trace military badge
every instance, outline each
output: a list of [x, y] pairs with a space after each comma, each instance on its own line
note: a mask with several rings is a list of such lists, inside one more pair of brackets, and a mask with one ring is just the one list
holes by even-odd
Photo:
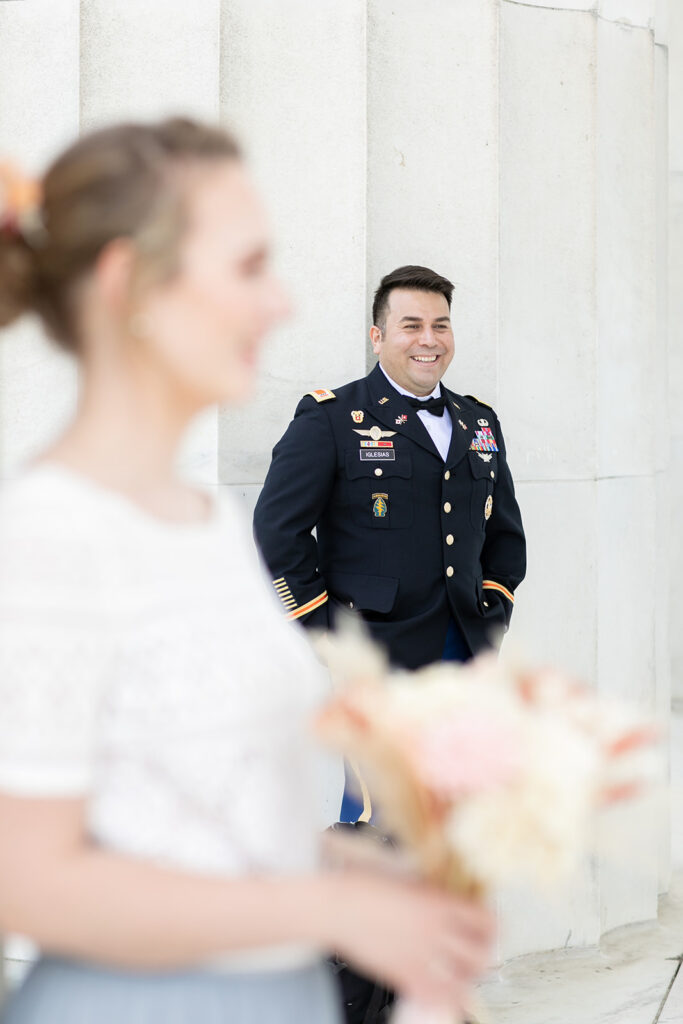
[[389, 401], [388, 397], [384, 397], [380, 399], [378, 404], [382, 405], [385, 404]]
[[356, 410], [351, 412], [352, 421], [359, 424], [363, 422], [364, 416], [364, 412], [361, 410]]
[[407, 422], [407, 415], [403, 414], [402, 414], [396, 418], [395, 423], [400, 426], [403, 425]]
[[356, 430], [354, 427], [354, 432], [364, 437], [368, 437], [375, 441], [379, 441], [383, 439], [389, 438], [394, 436], [396, 432], [392, 431], [384, 431], [378, 426], [375, 425], [368, 430]]
[[477, 454], [479, 458], [483, 461], [487, 463], [491, 461], [492, 459], [492, 454], [487, 454], [477, 451]]
[[386, 517], [388, 509], [387, 502], [388, 494], [384, 493], [373, 493], [372, 495], [373, 503], [373, 515], [377, 518], [382, 518]]
[[469, 429], [465, 423], [460, 419], [459, 419], [458, 423], [462, 428], [463, 430], [467, 430]]
[[477, 420], [478, 425], [482, 427], [486, 427], [489, 426], [489, 422], [485, 419], [482, 418]]
[[492, 513], [493, 505], [493, 499], [490, 494], [487, 498], [484, 511], [485, 519], [487, 522], [490, 518]]

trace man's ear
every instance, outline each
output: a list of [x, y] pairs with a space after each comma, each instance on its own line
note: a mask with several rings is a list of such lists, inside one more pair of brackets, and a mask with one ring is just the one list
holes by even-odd
[[380, 355], [380, 350], [382, 339], [382, 331], [378, 326], [374, 325], [370, 328], [369, 334], [372, 345], [373, 351], [376, 355]]

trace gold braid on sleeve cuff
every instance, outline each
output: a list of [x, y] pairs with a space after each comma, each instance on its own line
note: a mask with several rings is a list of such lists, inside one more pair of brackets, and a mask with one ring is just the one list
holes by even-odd
[[297, 607], [289, 611], [287, 615], [287, 619], [296, 619], [313, 611], [321, 606], [328, 601], [328, 593], [325, 591], [301, 607]]
[[286, 613], [287, 619], [296, 619], [313, 611], [327, 602], [328, 598], [327, 591], [324, 591], [316, 597], [300, 607], [292, 594], [284, 576], [273, 580], [273, 585]]
[[501, 584], [495, 581], [484, 579], [482, 585], [484, 589], [495, 590], [501, 593], [514, 605], [514, 596], [512, 592]]

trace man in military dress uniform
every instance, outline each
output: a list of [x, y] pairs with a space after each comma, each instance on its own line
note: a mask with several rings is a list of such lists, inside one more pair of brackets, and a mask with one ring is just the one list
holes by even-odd
[[[370, 335], [379, 363], [367, 377], [334, 390], [316, 388], [301, 400], [290, 425], [274, 449], [272, 462], [255, 513], [255, 533], [286, 615], [308, 627], [333, 627], [335, 606], [356, 608], [394, 663], [413, 669], [440, 659], [464, 661], [487, 646], [495, 645], [510, 621], [515, 589], [525, 575], [525, 540], [499, 422], [493, 410], [475, 398], [457, 395], [439, 384], [453, 356], [454, 342], [450, 319], [452, 283], [425, 267], [403, 267], [384, 277], [376, 293]], [[367, 1005], [382, 1007], [391, 1003], [391, 994], [347, 969], [340, 974], [347, 1021], [368, 1020]], [[356, 799], [357, 786], [346, 789], [340, 815], [342, 822], [369, 822], [373, 809], [362, 781], [363, 804]]]
[[525, 575], [525, 539], [500, 425], [494, 410], [478, 399], [453, 393], [439, 383], [453, 356], [454, 342], [450, 318], [452, 283], [425, 267], [402, 267], [383, 278], [374, 298], [371, 341], [380, 362], [367, 377], [332, 390], [318, 387], [300, 401], [293, 419], [277, 446], [255, 513], [255, 534], [287, 616], [309, 627], [332, 627], [335, 606], [356, 608], [394, 663], [412, 669], [443, 658], [462, 661], [499, 641], [511, 618], [515, 589]]

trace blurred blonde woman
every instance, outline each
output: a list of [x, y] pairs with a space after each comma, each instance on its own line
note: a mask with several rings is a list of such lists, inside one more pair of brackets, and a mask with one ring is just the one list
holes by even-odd
[[4, 1024], [158, 1024], [332, 1024], [338, 1020], [336, 997], [320, 957], [334, 948], [361, 969], [421, 999], [464, 1001], [472, 978], [485, 964], [491, 925], [484, 912], [420, 886], [357, 869], [327, 871], [321, 868], [311, 803], [307, 720], [325, 688], [304, 640], [282, 617], [263, 575], [248, 530], [231, 498], [216, 499], [181, 482], [174, 470], [178, 445], [191, 418], [214, 402], [241, 403], [252, 393], [264, 336], [286, 314], [286, 299], [269, 266], [265, 217], [234, 138], [224, 131], [180, 118], [152, 125], [121, 125], [95, 132], [75, 143], [52, 164], [38, 190], [5, 169], [0, 225], [0, 326], [32, 311], [81, 365], [80, 401], [74, 420], [55, 444], [4, 488], [0, 500], [0, 930], [31, 936], [43, 953], [5, 1009]]

